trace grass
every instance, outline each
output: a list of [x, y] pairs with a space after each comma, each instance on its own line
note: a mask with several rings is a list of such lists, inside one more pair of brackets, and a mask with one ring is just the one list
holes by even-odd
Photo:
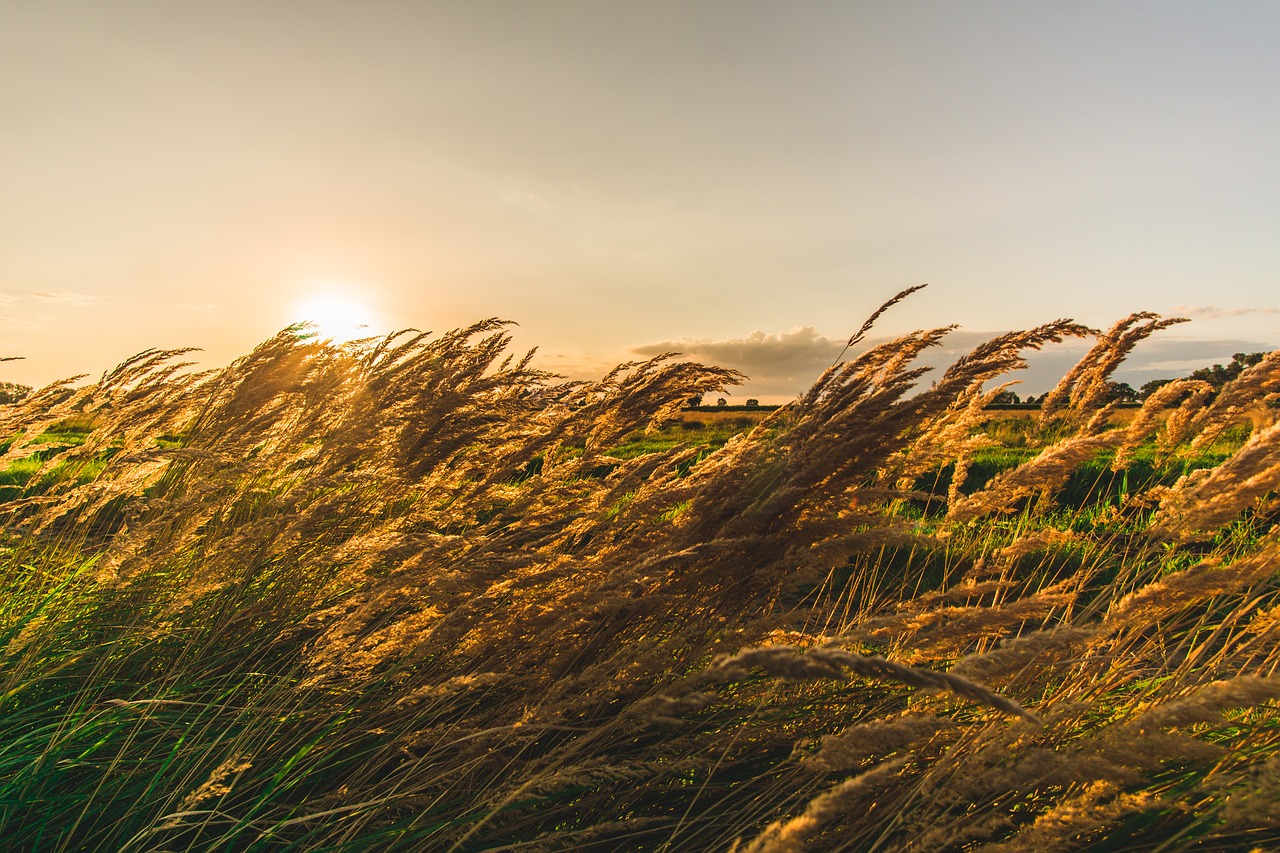
[[[1107, 377], [1130, 347], [1168, 322], [1139, 313], [1098, 334], [1064, 321], [992, 340], [924, 387], [911, 359], [948, 332], [930, 329], [854, 354], [788, 407], [751, 414], [685, 412], [689, 397], [716, 394], [739, 378], [730, 371], [661, 359], [621, 368], [595, 384], [564, 383], [508, 353], [504, 325], [493, 320], [437, 337], [407, 333], [335, 348], [288, 330], [221, 371], [187, 374], [177, 353], [145, 352], [85, 388], [52, 386], [0, 410], [7, 442], [0, 483], [0, 836], [8, 850], [1247, 850], [1280, 845], [1280, 683], [1276, 425], [1266, 402], [1280, 385], [1280, 358], [1267, 357], [1211, 398], [1186, 382], [1178, 408], [1111, 413], [1102, 398]], [[1022, 365], [1020, 352], [1091, 333], [1098, 343], [1041, 412], [989, 412], [983, 389]]]

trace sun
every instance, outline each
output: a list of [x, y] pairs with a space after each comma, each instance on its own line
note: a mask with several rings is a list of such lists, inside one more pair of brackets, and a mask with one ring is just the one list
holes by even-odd
[[293, 322], [306, 322], [314, 325], [320, 338], [329, 340], [336, 344], [374, 335], [375, 318], [373, 312], [355, 297], [337, 293], [313, 293], [300, 298], [292, 307]]

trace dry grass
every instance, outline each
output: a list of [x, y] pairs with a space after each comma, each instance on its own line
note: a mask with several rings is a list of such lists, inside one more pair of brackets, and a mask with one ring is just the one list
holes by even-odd
[[[966, 481], [1013, 431], [981, 413], [992, 383], [1023, 366], [1022, 353], [1091, 332], [1066, 320], [988, 341], [924, 388], [913, 358], [945, 337], [949, 328], [921, 331], [839, 361], [797, 402], [754, 420], [715, 451], [676, 442], [626, 455], [617, 448], [678, 418], [691, 395], [719, 393], [737, 374], [664, 357], [622, 367], [596, 383], [565, 383], [508, 354], [504, 324], [492, 320], [437, 337], [410, 332], [336, 348], [288, 330], [220, 372], [187, 374], [177, 353], [145, 353], [86, 387], [52, 386], [0, 411], [9, 439], [4, 463], [31, 474], [7, 491], [0, 599], [0, 831], [9, 849], [894, 850], [1246, 849], [1280, 843], [1275, 818], [1280, 601], [1275, 565], [1275, 410], [1257, 405], [1276, 385], [1280, 362], [1269, 358], [1211, 400], [1118, 418], [1097, 392], [1133, 345], [1174, 321], [1137, 313], [1103, 335], [1021, 440], [1026, 454], [984, 483]], [[1098, 484], [1116, 472], [1132, 479], [1118, 492]]]

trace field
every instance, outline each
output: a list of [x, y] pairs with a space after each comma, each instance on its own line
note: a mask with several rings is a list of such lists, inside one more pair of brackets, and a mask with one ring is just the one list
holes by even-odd
[[[1102, 333], [1063, 321], [993, 339], [937, 375], [915, 370], [912, 360], [950, 330], [926, 330], [851, 352], [792, 404], [767, 413], [700, 416], [683, 410], [690, 397], [720, 393], [740, 378], [731, 371], [664, 358], [621, 367], [597, 383], [566, 383], [510, 353], [504, 324], [493, 320], [437, 337], [410, 333], [334, 347], [291, 328], [223, 370], [190, 374], [179, 352], [145, 352], [88, 386], [56, 385], [0, 409], [5, 452], [0, 471], [0, 837], [6, 850], [479, 850], [855, 851], [1262, 850], [1280, 847], [1280, 501], [1280, 353], [1273, 353], [1219, 389], [1180, 379], [1121, 417], [1104, 399], [1108, 378], [1134, 346], [1172, 321], [1137, 313]], [[1097, 341], [1039, 410], [992, 414], [984, 408], [1026, 353], [1073, 335]]]

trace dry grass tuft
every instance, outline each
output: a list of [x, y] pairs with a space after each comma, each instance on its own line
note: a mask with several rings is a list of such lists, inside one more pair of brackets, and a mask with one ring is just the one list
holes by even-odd
[[949, 325], [861, 349], [873, 321], [916, 287], [885, 303], [805, 395], [737, 432], [670, 426], [688, 398], [729, 388], [740, 374], [667, 356], [621, 366], [596, 382], [565, 382], [509, 352], [508, 323], [493, 319], [438, 335], [411, 330], [336, 347], [289, 328], [221, 371], [188, 373], [184, 351], [146, 351], [89, 384], [56, 383], [0, 410], [7, 436], [0, 489], [0, 835], [12, 849], [722, 850], [1233, 849], [1280, 844], [1276, 820], [1280, 585], [1277, 579], [1276, 357], [1271, 355], [1213, 395], [1202, 383], [1174, 382], [1118, 427], [1104, 398], [1109, 378], [1134, 345], [1178, 321], [1139, 312], [1110, 328], [1048, 398], [1039, 423], [994, 424], [983, 408], [1027, 353], [1092, 331], [1065, 319], [984, 342], [925, 387], [917, 357], [944, 341]]

